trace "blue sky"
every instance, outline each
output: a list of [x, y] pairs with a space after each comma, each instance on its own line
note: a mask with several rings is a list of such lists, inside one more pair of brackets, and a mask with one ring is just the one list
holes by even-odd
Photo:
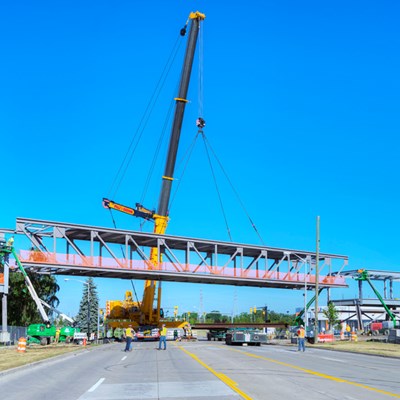
[[[203, 103], [206, 135], [264, 241], [269, 246], [311, 250], [315, 248], [315, 216], [321, 216], [321, 251], [349, 255], [349, 269], [366, 268], [398, 271], [399, 217], [399, 160], [400, 107], [399, 5], [394, 1], [279, 2], [250, 0], [243, 4], [224, 1], [58, 1], [15, 1], [3, 4], [0, 19], [1, 46], [0, 81], [0, 126], [2, 143], [3, 191], [0, 227], [15, 228], [15, 218], [22, 217], [112, 227], [110, 215], [101, 205], [101, 198], [110, 195], [110, 187], [141, 120], [162, 71], [190, 11], [204, 11]], [[229, 240], [204, 148], [198, 141], [171, 209], [168, 233], [184, 236]], [[178, 304], [181, 312], [199, 309], [201, 297], [204, 311], [240, 312], [266, 304], [275, 311], [292, 312], [304, 302], [301, 292], [185, 284], [164, 284], [163, 304], [166, 309]], [[184, 40], [166, 84], [114, 200], [130, 205], [142, 200], [143, 190], [171, 99], [175, 96], [185, 44]], [[260, 244], [232, 190], [219, 173], [219, 187], [233, 241]], [[196, 58], [190, 87], [176, 175], [180, 177], [180, 159], [197, 133], [195, 121], [198, 115], [198, 62]], [[78, 309], [83, 285], [61, 280], [60, 308], [73, 315]], [[143, 204], [152, 209], [157, 205], [166, 146], [164, 142]], [[102, 301], [120, 298], [131, 288], [130, 281], [96, 280]], [[128, 216], [114, 214], [118, 227], [138, 230], [140, 221]], [[332, 298], [351, 298], [358, 292], [350, 281], [350, 290], [332, 292]], [[142, 281], [134, 282], [138, 293], [142, 293]], [[17, 237], [16, 247], [26, 245]], [[149, 223], [142, 229], [153, 230]]]

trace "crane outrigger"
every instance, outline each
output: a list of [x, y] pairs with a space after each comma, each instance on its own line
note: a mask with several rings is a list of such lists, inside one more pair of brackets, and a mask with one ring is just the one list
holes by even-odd
[[[179, 142], [184, 114], [186, 104], [188, 101], [187, 96], [194, 57], [201, 21], [205, 20], [205, 15], [197, 11], [191, 12], [188, 19], [191, 23], [180, 81], [178, 95], [175, 99], [175, 110], [168, 150], [157, 211], [152, 211], [137, 203], [135, 209], [115, 202], [106, 198], [103, 199], [103, 204], [106, 208], [122, 212], [134, 216], [154, 221], [154, 228], [153, 232], [157, 234], [165, 234], [169, 220], [168, 211], [172, 185], [174, 178], [174, 173]], [[138, 317], [133, 322], [140, 326], [158, 326], [160, 321], [161, 311], [161, 281], [158, 286], [157, 299], [157, 306], [155, 310], [153, 307], [156, 290], [156, 281], [152, 280], [146, 280], [144, 287], [144, 294], [141, 302], [137, 304], [137, 311], [134, 315]], [[162, 261], [161, 256], [157, 248], [152, 248], [150, 254], [150, 268], [157, 269]], [[186, 26], [180, 31], [183, 37], [186, 33]]]

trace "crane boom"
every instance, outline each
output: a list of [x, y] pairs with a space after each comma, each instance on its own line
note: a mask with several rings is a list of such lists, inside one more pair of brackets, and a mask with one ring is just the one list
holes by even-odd
[[181, 77], [178, 95], [175, 99], [176, 103], [174, 117], [165, 167], [158, 207], [158, 216], [166, 216], [168, 212], [168, 207], [174, 172], [179, 141], [182, 125], [185, 108], [187, 101], [187, 95], [194, 56], [200, 25], [200, 21], [204, 19], [205, 15], [198, 12], [190, 14], [191, 25]]
[[[103, 200], [103, 205], [105, 208], [112, 209], [149, 220], [154, 220], [154, 228], [153, 232], [157, 234], [164, 234], [167, 228], [169, 219], [168, 215], [172, 184], [176, 161], [185, 108], [187, 101], [187, 96], [200, 26], [200, 22], [205, 19], [205, 15], [197, 11], [191, 12], [188, 19], [191, 23], [181, 75], [178, 94], [175, 100], [175, 109], [166, 161], [159, 199], [157, 212], [146, 209], [141, 204], [136, 204], [136, 208], [128, 207], [105, 198]], [[144, 325], [158, 325], [160, 320], [161, 300], [161, 281], [158, 286], [157, 307], [154, 311], [153, 306], [156, 289], [156, 281], [148, 280], [145, 283], [143, 298], [140, 304], [140, 320], [137, 324]], [[152, 267], [157, 269], [161, 261], [161, 256], [157, 248], [152, 248], [150, 254], [150, 259]], [[180, 31], [183, 37], [186, 33], [186, 26]]]
[[[180, 84], [175, 106], [175, 110], [164, 173], [162, 177], [162, 183], [157, 212], [154, 216], [154, 233], [161, 234], [165, 233], [169, 221], [168, 214], [168, 208], [174, 173], [178, 148], [182, 125], [185, 107], [187, 102], [187, 95], [192, 67], [200, 25], [200, 21], [204, 19], [205, 15], [198, 12], [190, 14], [191, 23], [188, 41], [181, 76]], [[146, 281], [141, 309], [151, 322], [153, 319], [153, 307], [156, 285], [156, 281]], [[160, 255], [157, 248], [152, 248], [150, 254], [150, 260], [154, 266], [158, 266], [161, 261]], [[154, 321], [158, 324], [160, 315], [161, 293], [161, 281], [158, 288], [157, 305], [157, 311]]]
[[43, 320], [47, 324], [49, 324], [49, 318], [46, 312], [43, 307], [42, 303], [45, 303], [38, 296], [34, 287], [29, 277], [21, 263], [13, 246], [12, 245], [0, 244], [0, 254], [4, 259], [5, 255], [7, 260], [8, 260], [10, 254], [12, 254], [16, 262], [19, 269], [23, 275], [26, 284], [29, 292], [36, 305], [39, 312]]

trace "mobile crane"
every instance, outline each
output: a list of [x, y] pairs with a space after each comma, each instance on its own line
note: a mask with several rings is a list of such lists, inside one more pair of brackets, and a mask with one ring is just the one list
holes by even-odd
[[[183, 37], [186, 33], [186, 28], [190, 20], [190, 29], [183, 66], [182, 70], [178, 95], [175, 99], [175, 110], [164, 173], [162, 177], [162, 184], [157, 211], [152, 211], [144, 207], [140, 204], [136, 204], [136, 208], [129, 207], [118, 203], [103, 197], [103, 206], [109, 209], [119, 211], [134, 216], [154, 221], [154, 228], [153, 232], [157, 234], [165, 234], [169, 220], [168, 213], [169, 203], [176, 161], [177, 152], [185, 108], [187, 101], [187, 95], [194, 56], [201, 21], [205, 20], [205, 15], [197, 11], [190, 13], [186, 26], [180, 31]], [[136, 327], [145, 326], [159, 326], [161, 315], [161, 284], [158, 285], [157, 300], [157, 307], [153, 309], [157, 282], [153, 280], [146, 280], [144, 287], [144, 294], [141, 302], [137, 302], [137, 311], [133, 317], [132, 325], [135, 323]], [[161, 262], [161, 255], [156, 248], [152, 248], [150, 254], [150, 266], [156, 269]]]

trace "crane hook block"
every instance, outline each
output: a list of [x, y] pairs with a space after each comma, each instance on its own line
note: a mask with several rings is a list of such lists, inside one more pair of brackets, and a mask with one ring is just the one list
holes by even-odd
[[206, 124], [204, 119], [200, 117], [196, 120], [196, 126], [201, 129], [204, 128]]
[[187, 35], [186, 34], [186, 24], [180, 31], [180, 35], [183, 36]]

